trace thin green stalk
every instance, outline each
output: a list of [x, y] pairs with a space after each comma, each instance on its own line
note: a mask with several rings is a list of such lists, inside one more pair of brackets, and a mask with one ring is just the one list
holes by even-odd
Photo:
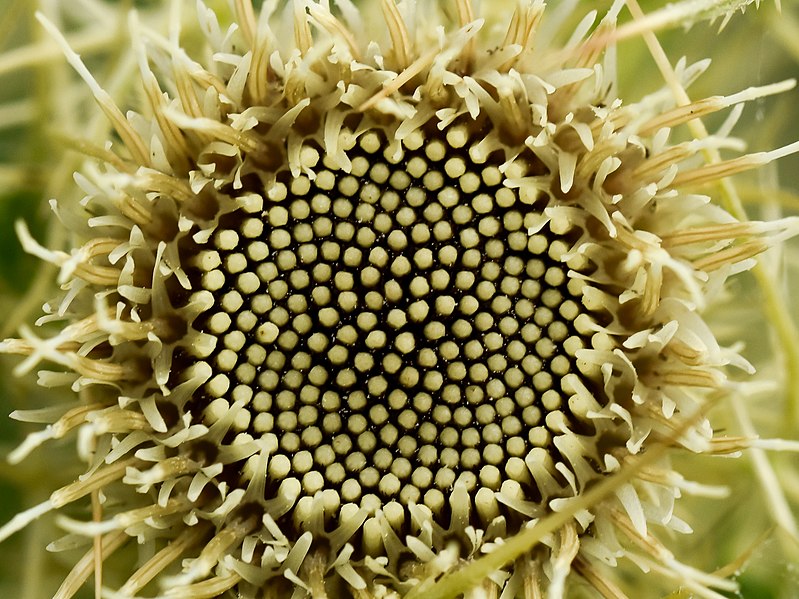
[[[799, 562], [799, 527], [780, 483], [779, 477], [769, 460], [764, 449], [752, 446], [748, 451], [748, 455], [754, 467], [753, 472], [759, 481], [773, 519], [777, 525], [785, 534], [779, 536], [780, 542], [786, 556], [795, 562]], [[757, 433], [745, 408], [740, 397], [733, 397], [731, 401], [734, 413], [742, 433], [748, 437], [756, 437]], [[786, 539], [785, 535], [789, 535], [791, 539]]]
[[551, 514], [533, 526], [524, 530], [507, 539], [490, 553], [470, 563], [467, 568], [448, 573], [435, 583], [421, 584], [406, 595], [405, 599], [452, 599], [476, 586], [492, 573], [508, 565], [537, 545], [543, 537], [559, 529], [572, 520], [575, 514], [596, 505], [623, 485], [631, 480], [643, 469], [653, 464], [665, 454], [669, 447], [666, 443], [649, 447], [646, 452], [633, 462], [629, 463], [617, 473], [604, 479], [588, 491], [576, 497], [561, 511]]

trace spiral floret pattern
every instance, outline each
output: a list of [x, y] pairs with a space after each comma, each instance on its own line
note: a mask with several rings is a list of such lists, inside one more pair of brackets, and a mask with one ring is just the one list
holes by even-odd
[[[595, 484], [618, 472], [655, 444], [712, 454], [720, 448], [702, 406], [725, 383], [727, 366], [749, 367], [735, 352], [719, 346], [700, 314], [729, 276], [750, 266], [752, 257], [795, 231], [794, 221], [739, 222], [692, 189], [773, 158], [764, 154], [702, 166], [699, 152], [725, 144], [719, 137], [672, 144], [668, 134], [689, 120], [777, 90], [769, 87], [679, 106], [663, 91], [628, 105], [615, 97], [613, 52], [604, 53], [622, 3], [617, 2], [591, 32], [584, 25], [565, 47], [535, 45], [537, 30], [547, 27], [543, 2], [520, 1], [512, 15], [476, 18], [468, 2], [456, 2], [456, 12], [384, 0], [331, 12], [327, 2], [296, 1], [282, 13], [266, 2], [258, 18], [249, 2], [235, 1], [235, 22], [225, 29], [212, 11], [200, 5], [199, 16], [211, 58], [202, 64], [132, 20], [131, 29], [142, 78], [144, 105], [124, 116], [51, 26], [120, 138], [75, 178], [86, 195], [81, 205], [56, 210], [76, 241], [70, 252], [43, 248], [21, 227], [25, 248], [60, 267], [61, 295], [47, 305], [42, 322], [61, 322], [58, 334], [43, 340], [27, 329], [0, 350], [28, 356], [17, 371], [25, 373], [44, 360], [60, 368], [39, 374], [44, 385], [67, 385], [84, 392], [11, 455], [16, 461], [45, 441], [82, 430], [94, 440], [88, 473], [0, 529], [4, 537], [41, 515], [95, 493], [105, 519], [63, 524], [75, 533], [101, 535], [108, 554], [136, 538], [143, 558], [118, 586], [120, 597], [162, 587], [172, 597], [398, 597], [501, 547], [503, 539], [573, 505]], [[475, 597], [562, 596], [572, 575], [608, 598], [622, 595], [608, 572], [623, 558], [672, 578], [705, 597], [735, 585], [681, 565], [652, 534], [653, 527], [689, 531], [672, 509], [685, 483], [664, 457], [598, 504], [575, 510], [574, 518], [527, 554], [497, 570], [473, 591]], [[677, 67], [676, 78], [685, 86], [702, 72], [704, 64]], [[80, 566], [61, 592], [67, 598], [90, 573]], [[40, 412], [16, 416], [41, 421]]]

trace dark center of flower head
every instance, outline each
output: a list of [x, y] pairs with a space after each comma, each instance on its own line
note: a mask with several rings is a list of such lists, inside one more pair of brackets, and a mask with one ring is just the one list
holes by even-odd
[[332, 489], [339, 504], [425, 504], [439, 519], [450, 512], [450, 495], [459, 479], [484, 523], [496, 515], [495, 491], [502, 491], [509, 501], [540, 502], [559, 456], [552, 437], [585, 427], [569, 408], [581, 375], [575, 354], [590, 343], [591, 329], [581, 293], [581, 281], [570, 274], [569, 254], [575, 233], [554, 234], [531, 199], [522, 199], [507, 177], [543, 174], [541, 162], [517, 160], [503, 173], [504, 158], [495, 154], [477, 163], [469, 151], [481, 141], [456, 126], [414, 147], [388, 152], [383, 132], [367, 131], [348, 152], [351, 170], [340, 169], [311, 149], [305, 158], [315, 164], [312, 176], [281, 173], [256, 210], [229, 213], [198, 251], [192, 275], [196, 288], [213, 293], [214, 306], [198, 318], [193, 327], [217, 339], [213, 351], [199, 358], [214, 372], [192, 402], [206, 424], [213, 424], [237, 401], [244, 405], [234, 420], [233, 431], [271, 440], [266, 479], [273, 495], [288, 487], [305, 496]]

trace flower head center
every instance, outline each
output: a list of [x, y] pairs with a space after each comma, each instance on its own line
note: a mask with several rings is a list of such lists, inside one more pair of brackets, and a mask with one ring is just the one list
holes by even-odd
[[[233, 427], [257, 437], [273, 436], [274, 451], [269, 460], [266, 480], [276, 485], [288, 478], [298, 479], [305, 495], [332, 488], [343, 502], [360, 503], [367, 494], [379, 497], [381, 502], [423, 503], [438, 512], [459, 476], [469, 490], [500, 489], [504, 481], [526, 471], [509, 459], [525, 460], [536, 447], [550, 448], [552, 436], [570, 421], [568, 375], [578, 373], [575, 354], [591, 342], [575, 322], [585, 309], [564, 261], [570, 243], [544, 225], [533, 232], [533, 224], [541, 221], [540, 212], [506, 184], [497, 159], [474, 163], [467, 147], [454, 148], [435, 138], [417, 149], [391, 155], [380, 132], [370, 131], [349, 151], [350, 171], [319, 163], [311, 176], [278, 177], [257, 215], [236, 211], [226, 216], [201, 250], [197, 286], [215, 294], [216, 304], [195, 322], [196, 328], [217, 338], [216, 349], [204, 359], [214, 373], [195, 398], [207, 422], [240, 399], [246, 406]], [[528, 473], [518, 479], [526, 498], [541, 497]]]

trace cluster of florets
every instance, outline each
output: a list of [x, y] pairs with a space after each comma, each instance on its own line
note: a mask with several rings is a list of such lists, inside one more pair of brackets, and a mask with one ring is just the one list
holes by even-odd
[[[108, 499], [107, 522], [67, 525], [84, 534], [105, 533], [118, 544], [133, 536], [157, 556], [132, 573], [119, 591], [127, 597], [159, 577], [179, 596], [218, 596], [230, 589], [249, 598], [306, 590], [315, 596], [395, 596], [499, 545], [503, 538], [552, 513], [570, 508], [593, 483], [617, 472], [652, 443], [670, 443], [701, 452], [711, 449], [713, 432], [701, 412], [704, 396], [724, 383], [723, 368], [737, 357], [719, 347], [698, 314], [709, 294], [786, 226], [740, 223], [685, 189], [749, 165], [685, 168], [682, 163], [721, 140], [669, 145], [669, 130], [695, 116], [756, 96], [709, 99], [686, 109], [660, 93], [629, 106], [612, 97], [612, 64], [599, 62], [619, 8], [618, 2], [590, 36], [561, 49], [532, 49], [544, 4], [520, 2], [502, 39], [481, 39], [481, 22], [462, 1], [454, 26], [436, 9], [416, 15], [385, 1], [386, 40], [368, 40], [354, 8], [334, 16], [325, 3], [295, 2], [292, 41], [244, 2], [236, 2], [238, 23], [225, 33], [210, 10], [200, 9], [214, 59], [201, 67], [175, 46], [145, 56], [142, 28], [133, 23], [148, 106], [126, 119], [68, 50], [125, 143], [117, 155], [78, 178], [87, 195], [80, 213], [67, 215], [79, 244], [70, 254], [42, 249], [22, 230], [26, 247], [60, 266], [64, 294], [49, 306], [47, 319], [65, 322], [55, 338], [6, 341], [3, 350], [29, 355], [22, 371], [46, 358], [67, 370], [44, 379], [95, 390], [91, 404], [80, 401], [45, 433], [29, 438], [16, 459], [42, 441], [86, 426], [106, 454], [81, 483], [64, 488], [6, 528], [5, 532], [101, 488]], [[662, 460], [601, 504], [577, 510], [573, 521], [542, 541], [542, 548], [492, 576], [483, 591], [514, 596], [532, 586], [558, 597], [571, 570], [601, 590], [615, 588], [601, 570], [625, 555], [678, 577], [693, 589], [726, 584], [679, 565], [647, 532], [651, 523], [683, 532], [688, 527], [672, 514], [680, 478]], [[173, 96], [164, 94], [149, 61], [159, 64]], [[182, 571], [169, 565], [185, 552], [190, 557]], [[678, 73], [686, 83], [700, 70], [693, 66]]]

